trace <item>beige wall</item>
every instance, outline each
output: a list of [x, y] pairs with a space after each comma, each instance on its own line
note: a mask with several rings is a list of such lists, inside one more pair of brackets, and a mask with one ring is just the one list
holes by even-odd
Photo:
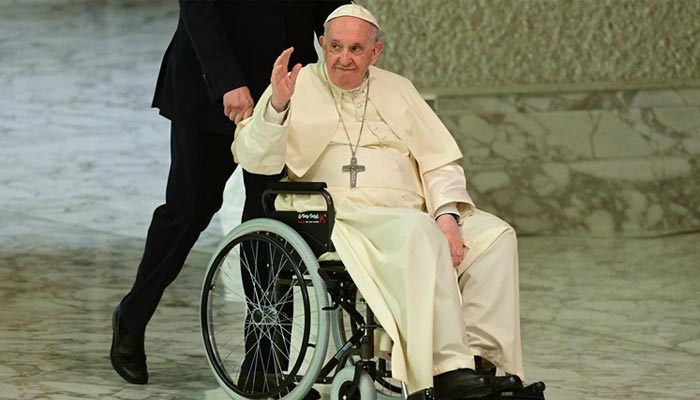
[[382, 26], [386, 50], [379, 65], [413, 79], [419, 89], [440, 93], [537, 91], [564, 88], [568, 90], [591, 87], [604, 88], [674, 87], [700, 84], [700, 1], [696, 0], [356, 0], [376, 14]]
[[545, 234], [654, 236], [700, 229], [700, 101], [700, 0], [357, 0], [376, 14], [383, 28], [386, 50], [378, 65], [411, 78], [424, 95], [429, 96], [439, 116], [454, 135], [464, 155], [461, 162], [466, 172], [470, 191], [480, 208], [493, 212], [513, 224], [520, 234]]

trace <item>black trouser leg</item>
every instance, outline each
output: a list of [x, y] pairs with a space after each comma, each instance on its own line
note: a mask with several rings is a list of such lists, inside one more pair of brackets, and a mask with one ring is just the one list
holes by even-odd
[[[246, 294], [248, 312], [245, 327], [245, 356], [243, 364], [243, 370], [246, 375], [251, 371], [261, 371], [272, 373], [287, 370], [290, 352], [294, 299], [290, 294], [293, 289], [290, 285], [291, 272], [288, 260], [282, 258], [282, 254], [278, 250], [270, 253], [268, 244], [259, 242], [241, 245], [241, 272], [244, 290]], [[259, 321], [263, 314], [268, 315], [273, 307], [277, 314], [277, 321], [273, 324], [268, 321]], [[287, 271], [281, 272], [283, 266]]]
[[282, 176], [282, 173], [275, 175], [263, 175], [253, 174], [243, 169], [243, 175], [246, 194], [244, 209], [242, 215], [242, 221], [244, 222], [251, 219], [265, 217], [261, 199], [263, 193], [267, 188], [269, 184], [280, 180]]
[[[289, 300], [277, 305], [280, 318], [279, 324], [274, 327], [270, 326], [265, 328], [252, 322], [250, 312], [246, 321], [245, 336], [246, 356], [243, 363], [243, 374], [247, 375], [250, 370], [273, 372], [278, 368], [283, 370], [287, 368], [291, 335], [291, 321], [293, 314], [293, 299], [289, 295]], [[275, 274], [269, 275], [279, 265], [273, 265], [280, 260], [268, 260], [264, 245], [258, 249], [256, 256], [252, 254], [252, 250], [248, 248], [242, 248], [244, 254], [242, 258], [250, 260], [257, 260], [257, 266], [248, 265], [241, 268], [243, 284], [248, 301], [249, 311], [263, 298], [270, 298], [272, 293], [263, 294], [259, 291], [268, 288], [272, 289], [269, 285], [271, 279], [276, 279]], [[243, 222], [248, 220], [265, 216], [261, 202], [262, 194], [270, 182], [278, 182], [283, 174], [269, 176], [253, 174], [243, 170], [246, 193], [246, 199], [242, 217]], [[256, 285], [251, 282], [250, 270], [254, 270]], [[274, 268], [267, 268], [266, 263], [272, 263]]]
[[143, 255], [133, 287], [120, 304], [122, 320], [131, 333], [138, 336], [143, 335], [147, 324], [155, 311], [165, 289], [178, 275], [189, 252], [201, 233], [208, 225], [211, 219], [221, 206], [224, 186], [236, 167], [230, 149], [233, 137], [206, 132], [173, 124], [171, 124], [171, 163], [166, 192], [166, 203], [155, 209], [148, 232]]

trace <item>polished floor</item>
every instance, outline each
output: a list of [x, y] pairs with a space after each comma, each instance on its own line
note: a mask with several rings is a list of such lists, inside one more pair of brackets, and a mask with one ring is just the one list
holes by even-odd
[[[145, 387], [126, 384], [111, 369], [108, 358], [111, 311], [132, 282], [152, 209], [162, 201], [168, 162], [168, 123], [148, 107], [160, 59], [176, 23], [177, 6], [171, 1], [9, 0], [0, 3], [0, 292], [0, 399], [225, 399], [208, 368], [199, 336], [197, 309], [204, 268], [222, 229], [218, 219], [201, 238], [177, 281], [168, 291], [146, 334], [151, 380]], [[700, 390], [700, 233], [649, 239], [621, 239], [565, 237], [524, 237], [520, 239], [523, 338], [527, 379], [547, 382], [547, 399], [698, 399]]]

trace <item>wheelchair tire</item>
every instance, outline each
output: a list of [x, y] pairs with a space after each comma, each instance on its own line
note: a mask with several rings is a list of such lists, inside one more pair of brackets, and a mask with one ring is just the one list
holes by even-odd
[[217, 248], [209, 263], [201, 294], [200, 315], [203, 342], [209, 364], [216, 378], [229, 397], [236, 400], [280, 398], [291, 400], [301, 400], [315, 383], [323, 364], [328, 345], [330, 326], [326, 285], [318, 273], [318, 262], [312, 251], [298, 233], [283, 223], [270, 219], [255, 219], [239, 225], [224, 238]]
[[334, 377], [331, 389], [331, 400], [377, 400], [377, 393], [374, 387], [374, 382], [367, 372], [363, 371], [361, 372], [358, 384], [353, 394], [349, 396], [348, 391], [353, 382], [355, 371], [355, 367], [345, 367]]

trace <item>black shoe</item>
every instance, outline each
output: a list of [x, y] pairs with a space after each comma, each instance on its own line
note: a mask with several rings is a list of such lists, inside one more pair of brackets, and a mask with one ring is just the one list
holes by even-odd
[[437, 394], [437, 398], [443, 400], [456, 400], [476, 398], [488, 395], [491, 391], [491, 383], [486, 377], [476, 374], [472, 369], [458, 369], [441, 374], [434, 377], [434, 386]]
[[433, 388], [428, 388], [413, 393], [408, 396], [407, 400], [436, 400], [435, 394]]
[[521, 390], [523, 388], [523, 384], [521, 380], [518, 376], [506, 374], [505, 376], [496, 376], [496, 367], [489, 361], [479, 356], [475, 356], [476, 373], [486, 377], [491, 380], [491, 393], [494, 394], [504, 392]]
[[507, 375], [503, 376], [497, 376], [491, 378], [492, 384], [492, 393], [499, 393], [519, 390], [523, 388], [523, 384], [521, 380], [518, 376], [514, 375]]
[[110, 351], [110, 359], [114, 370], [124, 379], [128, 382], [134, 384], [146, 384], [148, 381], [148, 375], [146, 363], [146, 357], [144, 349], [144, 338], [131, 335], [122, 325], [120, 321], [120, 312], [119, 307], [113, 312], [112, 324], [113, 332], [112, 343]]

